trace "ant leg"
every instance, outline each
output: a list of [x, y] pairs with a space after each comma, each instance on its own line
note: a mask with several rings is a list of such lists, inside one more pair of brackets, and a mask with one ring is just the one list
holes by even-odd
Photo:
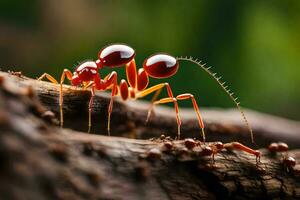
[[87, 84], [83, 85], [83, 89], [87, 89], [94, 85], [95, 84], [94, 81], [92, 81]]
[[92, 86], [91, 91], [91, 95], [89, 103], [89, 114], [88, 129], [88, 133], [90, 133], [91, 127], [92, 126], [91, 122], [91, 118], [92, 110], [93, 102], [95, 94], [95, 92], [94, 88], [95, 90], [94, 86]]
[[193, 95], [192, 94], [186, 93], [187, 94], [182, 94], [177, 96], [176, 99], [178, 100], [182, 100], [191, 99], [192, 101], [193, 106], [195, 111], [197, 115], [199, 125], [201, 129], [203, 140], [204, 143], [206, 139], [204, 129], [204, 124], [200, 113], [199, 108], [195, 99]]
[[[58, 84], [58, 82], [54, 77], [47, 73], [44, 73], [44, 74], [40, 76], [37, 80], [40, 81], [45, 78], [49, 80], [51, 83]], [[62, 128], [62, 115], [60, 112], [60, 124]], [[60, 93], [61, 95], [61, 92]], [[61, 109], [60, 110], [61, 112]]]
[[[151, 115], [151, 113], [153, 109], [153, 104], [159, 95], [163, 88], [164, 87], [166, 87], [168, 94], [169, 97], [172, 98], [174, 97], [172, 92], [171, 88], [168, 83], [161, 83], [146, 89], [137, 94], [137, 98], [141, 98], [146, 96], [150, 94], [151, 93], [155, 92], [155, 93], [152, 99], [152, 104], [149, 109], [148, 111], [148, 115]], [[177, 110], [176, 114], [178, 114], [178, 107], [177, 102], [178, 101], [174, 102], [175, 110]], [[179, 121], [180, 123], [180, 120], [178, 116]]]
[[[155, 95], [154, 95], [152, 100], [154, 99], [155, 101], [156, 97], [155, 96], [159, 96], [158, 95], [163, 88], [164, 87], [165, 87], [167, 83], [160, 83], [162, 84], [158, 84], [144, 90], [143, 90], [136, 95], [137, 98], [142, 98], [154, 92], [156, 92]], [[155, 99], [153, 98], [155, 97]]]
[[230, 142], [232, 143], [228, 143], [224, 144], [224, 148], [229, 148], [229, 149], [231, 148], [243, 151], [253, 155], [256, 156], [256, 161], [257, 163], [261, 161], [260, 160], [261, 152], [257, 150], [254, 150], [238, 142]]
[[113, 103], [114, 97], [117, 92], [117, 87], [115, 86], [113, 86], [111, 96], [111, 98], [108, 110], [108, 120], [107, 129], [109, 137], [110, 135], [110, 123], [111, 115], [113, 107]]
[[147, 119], [146, 117], [146, 122], [147, 124], [151, 116], [153, 109], [153, 105], [155, 104], [153, 104], [157, 99], [162, 90], [162, 88], [158, 90], [157, 90], [152, 98], [150, 107], [148, 108]]
[[[173, 99], [168, 102], [173, 102], [174, 104], [174, 109], [175, 109], [178, 132], [177, 134], [178, 136], [178, 140], [180, 137], [180, 133], [181, 121], [179, 115], [179, 109], [178, 104], [176, 98], [174, 101], [174, 98], [173, 93], [169, 84], [167, 83], [161, 83], [144, 90], [137, 94], [137, 98], [141, 98], [151, 93], [156, 92], [153, 97], [152, 101], [153, 101], [148, 111], [147, 120], [150, 116], [152, 111], [155, 104], [158, 104], [159, 101], [155, 101], [155, 100], [158, 96], [163, 88], [164, 87], [166, 87], [169, 98], [169, 99]], [[165, 99], [167, 99], [166, 97]], [[168, 103], [167, 101], [166, 103]]]
[[118, 92], [117, 77], [117, 73], [114, 71], [112, 72], [104, 78], [104, 83], [103, 81], [102, 85], [104, 88], [104, 90], [110, 89], [110, 87], [112, 91], [111, 94], [111, 98], [108, 109], [108, 118], [107, 127], [108, 135], [110, 135], [110, 123], [111, 115], [113, 107], [113, 103], [114, 97], [117, 93]]
[[51, 82], [55, 84], [58, 84], [58, 81], [52, 76], [47, 73], [45, 73], [36, 80], [40, 81], [45, 78], [46, 78]]
[[159, 100], [153, 102], [153, 106], [159, 104], [163, 104], [173, 102], [174, 104], [176, 114], [177, 126], [177, 138], [180, 139], [180, 130], [181, 122], [179, 116], [179, 111], [177, 102], [176, 98], [172, 97], [174, 98], [170, 97], [166, 97], [168, 98], [163, 98]]
[[60, 124], [62, 128], [63, 126], [63, 121], [64, 123], [63, 116], [63, 90], [62, 86], [66, 76], [68, 80], [72, 80], [72, 72], [67, 69], [64, 69], [64, 70], [61, 76], [60, 82], [59, 99], [60, 115]]
[[[66, 75], [69, 80], [72, 80], [72, 74], [68, 69], [64, 69], [63, 73], [62, 73], [60, 81], [59, 98], [60, 117], [60, 126], [63, 127], [63, 107], [62, 109], [63, 103], [63, 94], [62, 85], [64, 81]], [[40, 78], [39, 76], [38, 80], [42, 80], [42, 79], [46, 78], [51, 82], [57, 84], [58, 84], [58, 81], [50, 75], [46, 73], [44, 73]]]
[[91, 88], [91, 95], [88, 108], [89, 113], [88, 114], [89, 118], [88, 116], [89, 119], [88, 120], [88, 133], [90, 133], [92, 124], [91, 121], [92, 110], [93, 102], [95, 94], [95, 89], [96, 85], [95, 87], [96, 83], [94, 81], [90, 81], [90, 82], [83, 83], [83, 89], [85, 89], [85, 90], [89, 88]]

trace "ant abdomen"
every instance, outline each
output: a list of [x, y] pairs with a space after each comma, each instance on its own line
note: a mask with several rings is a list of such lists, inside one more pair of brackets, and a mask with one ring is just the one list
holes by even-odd
[[176, 73], [178, 69], [179, 65], [176, 59], [176, 58], [166, 54], [157, 54], [151, 56], [144, 61], [143, 66], [145, 70], [150, 77], [157, 78], [166, 78], [170, 77]]
[[130, 47], [126, 45], [120, 44], [114, 44], [103, 48], [103, 49], [99, 51], [98, 55], [99, 61], [97, 62], [98, 68], [100, 68], [104, 66], [110, 67], [119, 66], [123, 65], [131, 61], [135, 56], [135, 50]]

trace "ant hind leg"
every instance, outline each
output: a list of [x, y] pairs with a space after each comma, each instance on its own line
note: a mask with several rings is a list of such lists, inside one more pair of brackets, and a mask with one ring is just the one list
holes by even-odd
[[157, 99], [162, 90], [162, 88], [158, 90], [157, 90], [154, 95], [151, 101], [151, 105], [150, 106], [148, 109], [147, 117], [146, 120], [146, 124], [147, 124], [150, 118], [153, 111], [154, 104], [153, 104]]
[[[155, 104], [160, 104], [164, 103], [173, 102], [174, 104], [175, 111], [178, 131], [177, 136], [179, 140], [180, 136], [180, 132], [181, 122], [179, 115], [179, 110], [177, 100], [174, 98], [173, 93], [169, 84], [167, 83], [160, 83], [162, 84], [158, 84], [144, 90], [139, 93], [138, 92], [137, 98], [141, 98], [151, 93], [155, 92], [155, 93], [152, 99], [152, 103], [148, 111], [146, 123], [148, 121], [150, 117]], [[165, 87], [166, 87], [169, 98], [165, 98], [157, 101], [156, 100], [160, 93], [164, 86]]]
[[180, 139], [181, 132], [180, 134], [181, 121], [179, 117], [179, 111], [177, 102], [176, 98], [168, 97], [167, 98], [163, 98], [159, 100], [153, 102], [153, 106], [155, 105], [167, 103], [173, 102], [174, 104], [176, 114], [177, 128], [177, 139]]
[[197, 115], [199, 125], [201, 129], [201, 133], [203, 138], [203, 142], [205, 142], [206, 138], [204, 129], [204, 125], [199, 109], [198, 105], [193, 95], [188, 93], [186, 93], [184, 94], [179, 95], [175, 98], [178, 100], [182, 100], [191, 99], [192, 101], [193, 106], [195, 111]]

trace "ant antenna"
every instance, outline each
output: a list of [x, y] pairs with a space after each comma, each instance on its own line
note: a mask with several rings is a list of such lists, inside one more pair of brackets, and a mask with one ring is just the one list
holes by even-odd
[[238, 109], [239, 110], [246, 125], [250, 133], [252, 143], [256, 143], [254, 141], [253, 132], [251, 127], [241, 106], [240, 107], [240, 102], [239, 102], [237, 97], [235, 97], [233, 92], [230, 90], [226, 84], [226, 82], [221, 82], [221, 76], [219, 77], [217, 77], [217, 73], [213, 73], [210, 69], [212, 67], [205, 67], [205, 64], [202, 64], [200, 60], [194, 59], [191, 57], [178, 57], [175, 59], [179, 60], [192, 62], [200, 67], [206, 72], [216, 81], [235, 104]]

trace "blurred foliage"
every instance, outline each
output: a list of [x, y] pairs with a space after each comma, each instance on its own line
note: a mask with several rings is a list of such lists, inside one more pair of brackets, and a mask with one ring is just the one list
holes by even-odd
[[[77, 62], [87, 59], [96, 59], [98, 51], [107, 44], [119, 42], [128, 44], [137, 50], [137, 63], [141, 66], [144, 59], [155, 52], [167, 52], [175, 56], [189, 55], [202, 60], [209, 65], [229, 83], [230, 87], [242, 101], [242, 105], [253, 109], [296, 119], [300, 119], [300, 23], [300, 1], [296, 0], [283, 1], [279, 0], [264, 1], [228, 0], [224, 1], [212, 0], [197, 0], [185, 1], [181, 0], [149, 1], [126, 1], [68, 0], [29, 0], [25, 1], [13, 0], [0, 0], [0, 62], [2, 70], [22, 70], [27, 76], [36, 77], [46, 71], [58, 78], [64, 68], [73, 68]], [[151, 84], [166, 81], [170, 82], [175, 94], [186, 92], [194, 93], [201, 106], [226, 107], [234, 106], [229, 99], [207, 75], [197, 67], [187, 63], [182, 63], [178, 74], [168, 80], [151, 80]], [[191, 106], [190, 102], [179, 102], [184, 106]], [[124, 67], [116, 70], [124, 75]], [[108, 70], [99, 73], [106, 75]]]

